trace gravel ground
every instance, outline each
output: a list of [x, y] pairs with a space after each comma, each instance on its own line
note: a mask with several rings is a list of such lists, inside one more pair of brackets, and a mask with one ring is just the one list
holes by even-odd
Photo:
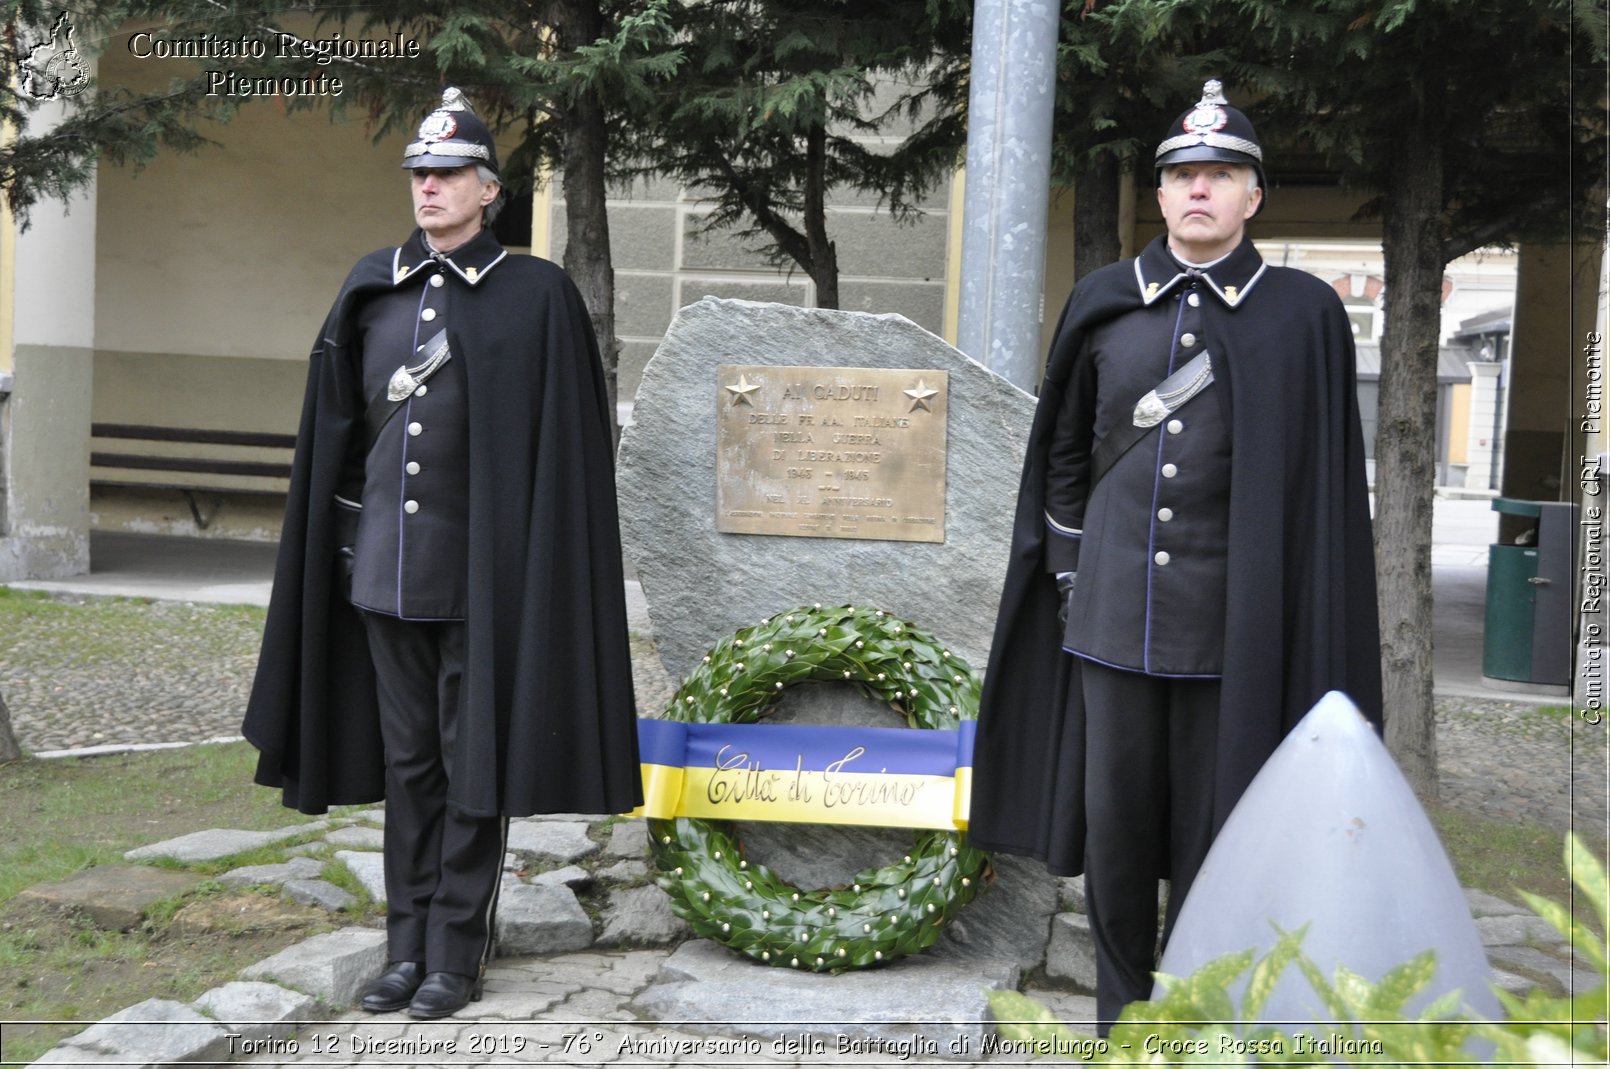
[[[0, 685], [22, 745], [33, 751], [152, 742], [184, 742], [237, 734], [255, 666], [262, 625], [262, 610], [186, 603], [61, 597], [46, 599], [5, 599], [0, 608]], [[1571, 719], [1563, 709], [1502, 700], [1444, 698], [1437, 703], [1437, 737], [1442, 801], [1492, 819], [1525, 821], [1562, 829], [1571, 825], [1602, 826], [1606, 819], [1607, 728]], [[634, 669], [639, 708], [652, 714], [663, 708], [674, 689], [646, 636], [633, 636]]]

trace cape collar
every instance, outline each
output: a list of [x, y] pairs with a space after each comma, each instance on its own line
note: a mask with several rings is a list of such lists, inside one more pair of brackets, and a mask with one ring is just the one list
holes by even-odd
[[1158, 237], [1151, 242], [1134, 261], [1137, 284], [1143, 304], [1150, 305], [1193, 277], [1198, 278], [1232, 311], [1242, 302], [1266, 270], [1266, 265], [1250, 240], [1245, 238], [1231, 253], [1210, 267], [1203, 269], [1187, 269], [1169, 251], [1164, 237]]
[[508, 255], [489, 229], [483, 228], [474, 238], [447, 254], [433, 254], [426, 244], [423, 231], [416, 229], [407, 242], [396, 250], [393, 257], [392, 274], [393, 285], [400, 285], [435, 259], [444, 265], [444, 270], [450, 269], [471, 286], [475, 286], [499, 263]]

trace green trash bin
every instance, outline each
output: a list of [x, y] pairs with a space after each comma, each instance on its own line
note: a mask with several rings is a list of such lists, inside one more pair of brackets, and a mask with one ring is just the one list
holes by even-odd
[[1574, 503], [1524, 501], [1497, 497], [1491, 507], [1496, 511], [1538, 519], [1532, 544], [1492, 544], [1489, 548], [1483, 651], [1483, 675], [1492, 679], [1558, 686], [1570, 685], [1572, 533], [1577, 519]]

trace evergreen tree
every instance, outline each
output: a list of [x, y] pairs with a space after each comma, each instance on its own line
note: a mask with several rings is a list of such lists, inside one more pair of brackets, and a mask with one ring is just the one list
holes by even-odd
[[[819, 307], [839, 307], [837, 251], [829, 231], [826, 205], [833, 190], [875, 194], [895, 219], [911, 219], [921, 198], [955, 167], [964, 138], [963, 113], [949, 101], [963, 99], [969, 6], [960, 0], [680, 0], [672, 16], [687, 59], [645, 120], [634, 150], [644, 172], [672, 176], [707, 198], [706, 231], [734, 227], [741, 236], [757, 238], [772, 263], [796, 263], [813, 280]], [[875, 143], [899, 127], [909, 130], [891, 150]]]
[[[0, 27], [0, 129], [10, 134], [0, 138], [0, 189], [12, 214], [26, 227], [31, 208], [43, 199], [65, 200], [92, 180], [98, 160], [139, 167], [161, 148], [188, 152], [206, 143], [191, 125], [206, 106], [204, 100], [180, 83], [155, 92], [140, 93], [100, 85], [90, 74], [89, 56], [81, 44], [81, 34], [91, 39], [127, 14], [119, 3], [69, 18], [36, 0], [6, 0]], [[53, 124], [38, 121], [45, 105], [50, 105]]]

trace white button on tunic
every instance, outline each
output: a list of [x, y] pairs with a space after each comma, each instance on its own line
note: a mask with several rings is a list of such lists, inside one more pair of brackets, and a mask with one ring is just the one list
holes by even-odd
[[417, 461], [411, 461], [406, 464], [405, 469], [408, 475], [415, 475], [419, 474], [421, 467]]
[[1181, 335], [1179, 340], [1182, 347], [1190, 347], [1196, 345], [1197, 337], [1192, 333], [1188, 332]]
[[444, 278], [438, 274], [431, 276], [429, 285], [439, 288], [444, 285]]
[[1171, 556], [1165, 551], [1160, 551], [1155, 554], [1154, 559], [1155, 563], [1160, 566], [1168, 565]]
[[407, 431], [410, 436], [417, 436], [421, 434], [423, 429], [422, 424], [416, 421], [408, 424]]
[[421, 318], [427, 322], [434, 320], [437, 314], [435, 309], [431, 308], [426, 308], [421, 313]]
[[1176, 465], [1172, 463], [1167, 463], [1162, 466], [1161, 473], [1165, 478], [1174, 478], [1178, 473], [1178, 469]]
[[1183, 429], [1183, 424], [1181, 420], [1177, 419], [1173, 419], [1168, 422], [1167, 429], [1170, 434], [1179, 434]]
[[1168, 522], [1172, 520], [1174, 516], [1173, 509], [1164, 507], [1158, 510], [1157, 517], [1162, 522]]
[[403, 506], [405, 513], [412, 514], [419, 512], [419, 505], [417, 501], [411, 499], [405, 501]]

